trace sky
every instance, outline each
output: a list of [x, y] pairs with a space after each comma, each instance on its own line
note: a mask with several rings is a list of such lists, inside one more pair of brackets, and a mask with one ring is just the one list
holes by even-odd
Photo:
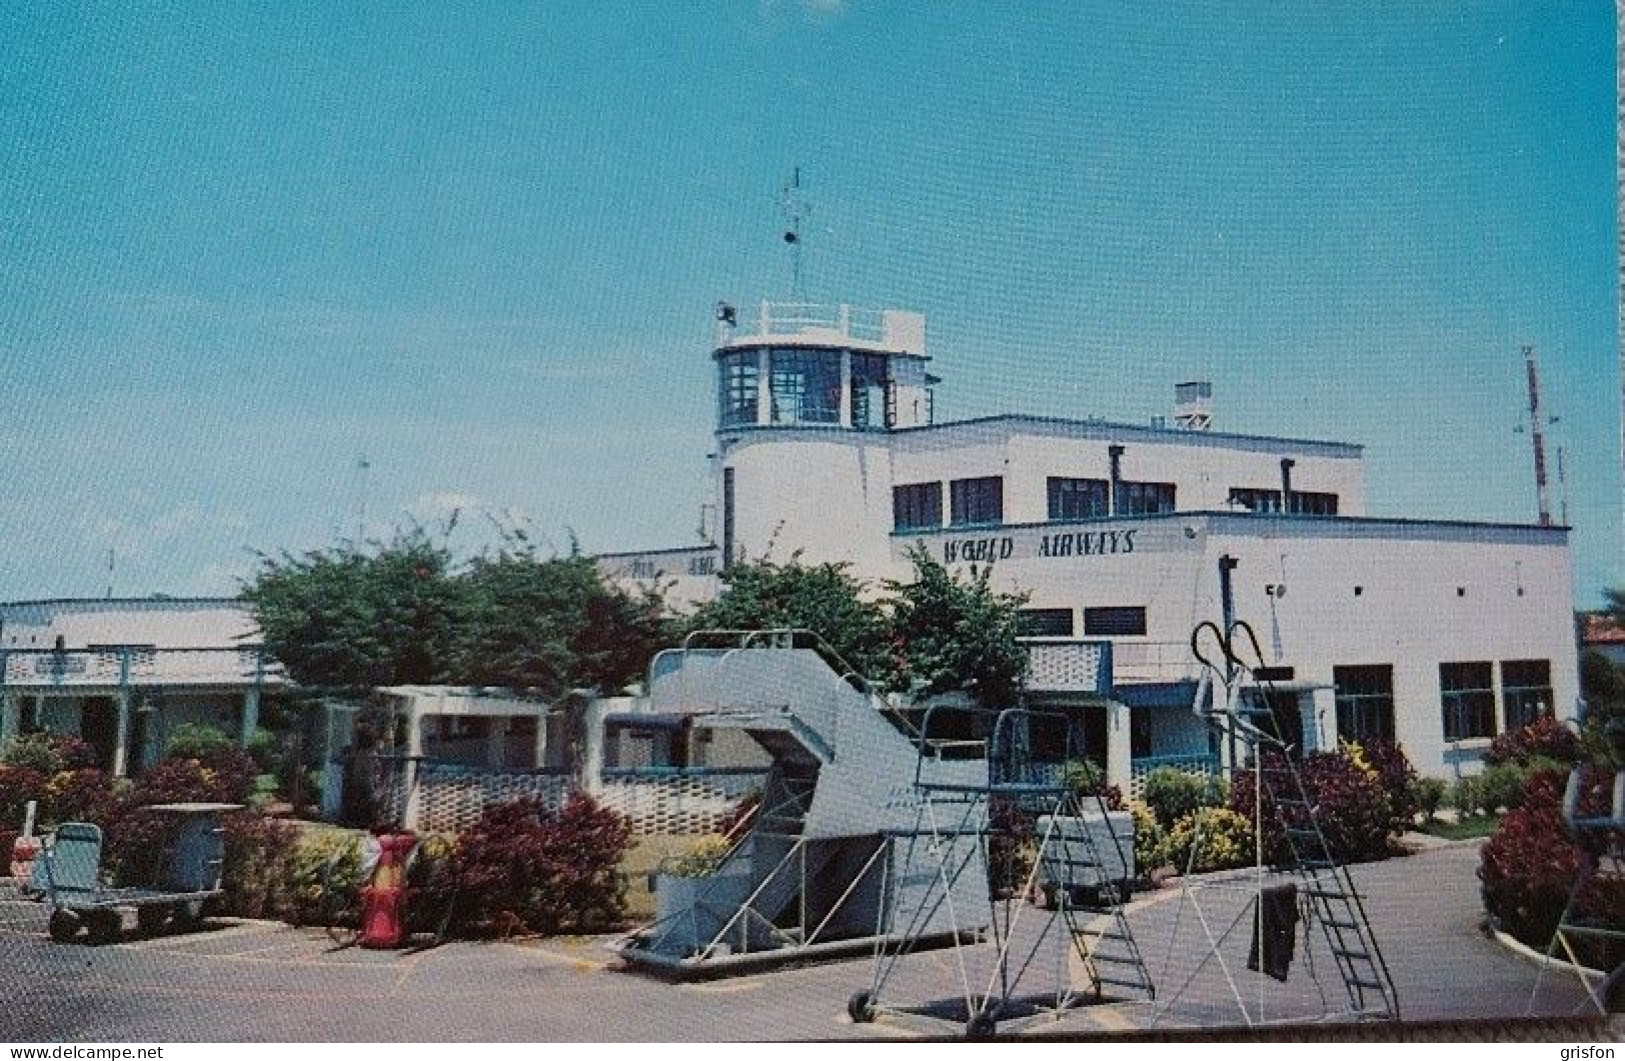
[[1218, 429], [1364, 444], [1370, 515], [1533, 523], [1536, 505], [1520, 346], [1539, 350], [1556, 516], [1567, 494], [1578, 606], [1625, 580], [1621, 511], [1613, 4], [1176, 2], [1147, 17], [1131, 3], [921, 4], [823, 0], [607, 3], [539, 4], [4, 4], [0, 21], [0, 598], [232, 594], [258, 559], [460, 516], [448, 541], [467, 555], [516, 525], [562, 550], [615, 551], [695, 542], [712, 427], [711, 307], [790, 295], [778, 189], [799, 165], [808, 202], [802, 287], [810, 299], [926, 313], [940, 420], [1015, 411], [1142, 423], [1170, 412], [1175, 381], [1213, 379]]

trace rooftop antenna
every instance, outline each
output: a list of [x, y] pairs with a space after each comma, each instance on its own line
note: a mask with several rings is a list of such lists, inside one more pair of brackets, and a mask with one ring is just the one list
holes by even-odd
[[357, 485], [356, 489], [357, 501], [357, 519], [356, 548], [360, 549], [365, 538], [368, 475], [371, 465], [364, 452], [357, 457], [356, 467]]
[[1551, 526], [1551, 510], [1544, 449], [1544, 421], [1541, 414], [1536, 353], [1534, 345], [1525, 345], [1521, 348], [1525, 357], [1529, 406], [1528, 410], [1530, 429], [1532, 437], [1538, 508], [1538, 523], [1542, 526]]
[[791, 298], [799, 300], [802, 296], [802, 274], [803, 222], [811, 215], [811, 206], [802, 195], [800, 169], [799, 165], [793, 169], [792, 177], [780, 188], [780, 204], [786, 227], [783, 233], [783, 240], [790, 247], [792, 268]]

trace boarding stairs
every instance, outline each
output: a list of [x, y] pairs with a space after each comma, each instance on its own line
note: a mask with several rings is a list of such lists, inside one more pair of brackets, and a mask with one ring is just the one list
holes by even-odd
[[[1198, 682], [1194, 711], [1216, 734], [1221, 747], [1231, 749], [1232, 765], [1250, 764], [1255, 780], [1254, 828], [1261, 838], [1277, 828], [1283, 837], [1282, 862], [1274, 868], [1295, 881], [1306, 943], [1317, 925], [1332, 959], [1349, 1004], [1343, 1016], [1359, 1020], [1399, 1020], [1400, 1011], [1397, 991], [1358, 890], [1348, 868], [1336, 860], [1319, 821], [1317, 800], [1296, 767], [1296, 745], [1274, 732], [1269, 708], [1250, 702], [1241, 689], [1262, 655], [1250, 626], [1238, 621], [1220, 641], [1227, 665], [1219, 667], [1208, 661], [1197, 644], [1206, 624], [1193, 632], [1192, 645], [1198, 660], [1207, 665]], [[1260, 912], [1264, 900], [1261, 888], [1252, 900]], [[1191, 849], [1193, 864], [1201, 840], [1200, 829]], [[1251, 657], [1234, 650], [1238, 644], [1252, 649]], [[1268, 681], [1247, 682], [1268, 689]]]

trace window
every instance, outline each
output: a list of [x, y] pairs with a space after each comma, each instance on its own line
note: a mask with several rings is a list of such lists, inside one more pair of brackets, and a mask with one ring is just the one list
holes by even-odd
[[1444, 739], [1450, 741], [1494, 736], [1496, 732], [1491, 662], [1440, 663], [1441, 697]]
[[719, 425], [730, 426], [755, 423], [757, 419], [757, 401], [759, 376], [757, 351], [742, 351], [723, 355], [720, 359], [719, 392]]
[[1281, 511], [1281, 492], [1277, 490], [1237, 487], [1229, 490], [1229, 502], [1231, 506], [1257, 513]]
[[933, 482], [898, 486], [893, 488], [894, 514], [894, 529], [899, 531], [940, 527], [942, 522], [941, 482]]
[[1066, 520], [1102, 517], [1109, 515], [1108, 495], [1109, 485], [1106, 480], [1050, 477], [1047, 481], [1048, 487], [1048, 520]]
[[1160, 483], [1121, 481], [1118, 485], [1118, 501], [1115, 514], [1129, 515], [1167, 513], [1175, 511], [1175, 485], [1170, 483]]
[[950, 485], [951, 524], [957, 526], [980, 524], [996, 524], [1002, 521], [1002, 477], [985, 477], [952, 481]]
[[1520, 728], [1534, 721], [1540, 714], [1552, 712], [1554, 700], [1550, 679], [1550, 666], [1547, 660], [1502, 661], [1502, 700], [1505, 724], [1508, 730]]
[[1084, 632], [1086, 636], [1142, 636], [1147, 632], [1145, 607], [1095, 607], [1084, 609]]
[[1294, 514], [1322, 516], [1336, 516], [1338, 511], [1338, 499], [1337, 494], [1302, 491], [1293, 491], [1289, 498], [1289, 511]]
[[1030, 637], [1071, 637], [1074, 631], [1074, 614], [1071, 608], [1035, 608], [1020, 610], [1018, 614], [1018, 635]]
[[891, 427], [886, 415], [887, 360], [884, 355], [853, 353], [851, 359], [850, 421], [855, 429]]
[[770, 388], [772, 404], [772, 422], [783, 424], [806, 423], [835, 423], [839, 421], [840, 377], [840, 353], [836, 351], [790, 349], [773, 349], [770, 355]]
[[1392, 665], [1333, 666], [1333, 681], [1338, 737], [1343, 740], [1356, 741], [1374, 738], [1392, 742], [1395, 738]]

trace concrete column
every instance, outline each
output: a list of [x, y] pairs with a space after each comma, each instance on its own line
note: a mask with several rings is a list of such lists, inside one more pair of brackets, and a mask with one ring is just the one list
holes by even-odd
[[131, 696], [127, 687], [121, 687], [116, 696], [117, 715], [116, 739], [112, 772], [115, 777], [127, 776], [129, 761], [129, 750], [128, 746], [130, 730]]
[[596, 797], [601, 790], [604, 755], [604, 718], [613, 704], [611, 700], [593, 699], [584, 706], [584, 753], [582, 757], [582, 775], [577, 781], [585, 791]]
[[[838, 422], [842, 428], [852, 428], [851, 409], [852, 385], [852, 356], [850, 350], [843, 350], [840, 355], [840, 393], [838, 415]], [[844, 317], [846, 308], [842, 307]]]
[[260, 689], [256, 686], [244, 691], [241, 713], [240, 745], [246, 748], [258, 726], [260, 703]]
[[1108, 784], [1118, 785], [1125, 794], [1129, 792], [1132, 778], [1131, 717], [1131, 709], [1126, 705], [1116, 701], [1108, 701], [1106, 706], [1107, 718], [1107, 750], [1106, 779]]
[[14, 694], [6, 693], [0, 695], [0, 743], [17, 736], [20, 732], [21, 698]]
[[494, 770], [502, 769], [505, 761], [506, 738], [510, 721], [505, 717], [492, 717], [490, 721], [486, 743], [486, 758], [487, 766]]
[[[762, 347], [757, 353], [758, 361], [758, 400], [756, 421], [758, 425], [765, 425], [772, 422], [772, 411], [770, 385], [770, 350]], [[764, 304], [764, 323], [766, 320], [766, 309]]]
[[533, 766], [537, 768], [545, 767], [547, 760], [548, 736], [548, 713], [543, 711], [536, 714], [536, 728], [533, 753]]

